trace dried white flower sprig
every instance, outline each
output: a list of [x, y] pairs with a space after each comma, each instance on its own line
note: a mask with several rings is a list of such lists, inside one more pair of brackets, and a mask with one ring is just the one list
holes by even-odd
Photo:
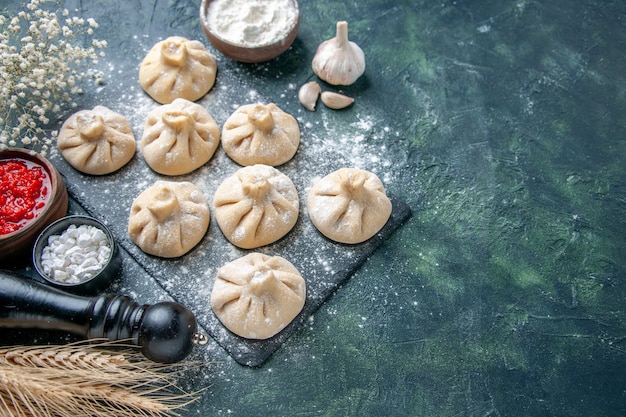
[[[99, 56], [105, 56], [101, 49], [107, 46], [106, 41], [91, 38], [98, 25], [95, 20], [71, 16], [68, 10], [49, 11], [45, 4], [50, 2], [46, 0], [29, 0], [15, 16], [0, 15], [0, 107], [0, 149], [10, 146], [21, 146], [28, 147], [45, 155], [56, 133], [47, 131], [51, 118], [60, 114], [62, 110], [77, 106], [73, 97], [83, 92], [79, 84], [86, 76], [102, 82], [102, 72], [82, 68], [87, 64], [97, 64]], [[58, 7], [58, 2], [51, 3]]]

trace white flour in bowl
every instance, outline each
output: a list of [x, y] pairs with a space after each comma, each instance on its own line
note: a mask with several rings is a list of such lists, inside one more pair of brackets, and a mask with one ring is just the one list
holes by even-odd
[[286, 37], [298, 20], [298, 10], [292, 0], [215, 0], [210, 2], [207, 13], [207, 24], [216, 36], [230, 43], [246, 47], [258, 47], [272, 44]]

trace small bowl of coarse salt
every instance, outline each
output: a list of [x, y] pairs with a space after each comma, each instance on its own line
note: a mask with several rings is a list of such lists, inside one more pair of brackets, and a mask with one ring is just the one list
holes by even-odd
[[202, 0], [200, 10], [200, 22], [207, 38], [215, 48], [223, 54], [240, 62], [247, 63], [258, 63], [268, 61], [278, 56], [287, 50], [293, 43], [298, 33], [300, 22], [300, 13], [297, 0]]
[[121, 257], [116, 243], [109, 229], [101, 222], [93, 217], [82, 215], [70, 215], [53, 222], [42, 231], [35, 242], [33, 253], [33, 263], [38, 274], [55, 287], [61, 288], [75, 293], [90, 294], [95, 294], [107, 288], [118, 275], [121, 268]]

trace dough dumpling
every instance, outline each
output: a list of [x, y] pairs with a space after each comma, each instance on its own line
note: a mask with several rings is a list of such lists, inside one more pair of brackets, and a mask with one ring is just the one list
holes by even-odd
[[97, 106], [91, 110], [82, 110], [69, 117], [61, 127], [57, 141], [58, 147], [63, 157], [76, 169], [84, 173], [95, 175], [102, 175], [114, 172], [130, 161], [136, 152], [136, 142], [129, 121], [123, 116], [103, 106]]
[[208, 162], [215, 152], [219, 144], [220, 135], [219, 127], [207, 110], [200, 105], [184, 99], [176, 99], [172, 103], [160, 106], [148, 114], [140, 144], [143, 156], [148, 165], [155, 171], [164, 175], [179, 175], [186, 174], [198, 168]]
[[270, 256], [258, 253], [252, 253], [224, 265], [218, 270], [211, 296], [212, 309], [224, 326], [234, 333], [242, 337], [252, 339], [264, 339], [274, 336], [290, 323], [302, 310], [306, 297], [306, 283], [297, 269], [287, 260], [278, 256]]
[[172, 36], [154, 45], [145, 57], [139, 67], [139, 81], [142, 88], [156, 101], [162, 104], [167, 104], [178, 98], [183, 98], [192, 101], [196, 101], [205, 95], [214, 85], [217, 69], [215, 58], [204, 46], [201, 42], [177, 36]]
[[323, 235], [337, 242], [352, 244], [363, 242], [378, 233], [389, 219], [392, 209], [392, 205], [379, 178], [374, 174], [364, 170], [353, 168], [342, 168], [317, 181], [310, 190], [308, 196], [308, 214], [313, 224]]
[[204, 236], [208, 228], [210, 220], [210, 213], [208, 203], [201, 191], [193, 184], [189, 182], [170, 182], [160, 180], [140, 194], [133, 202], [131, 207], [128, 228], [129, 235], [135, 244], [148, 254], [166, 258], [179, 257], [191, 250]]
[[282, 110], [275, 104], [271, 103], [266, 105], [260, 104], [250, 104], [239, 107], [225, 122], [222, 133], [222, 145], [227, 155], [240, 165], [247, 166], [258, 164], [277, 166], [287, 162], [296, 154], [300, 141], [300, 129], [295, 118]]
[[248, 167], [240, 168], [235, 174], [227, 178], [217, 189], [213, 201], [216, 220], [225, 237], [234, 245], [246, 249], [256, 248], [276, 241], [288, 233], [293, 227], [297, 221], [299, 208], [299, 198], [294, 184], [287, 176], [276, 169], [266, 165], [255, 165]]

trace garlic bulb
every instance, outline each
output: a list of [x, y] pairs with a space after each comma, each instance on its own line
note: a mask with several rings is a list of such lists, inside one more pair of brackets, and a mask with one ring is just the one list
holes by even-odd
[[355, 43], [348, 40], [348, 25], [346, 21], [338, 21], [336, 28], [336, 37], [323, 42], [318, 47], [312, 62], [312, 68], [315, 74], [321, 79], [333, 85], [349, 85], [355, 82], [363, 73], [365, 69], [365, 60], [363, 50]]

